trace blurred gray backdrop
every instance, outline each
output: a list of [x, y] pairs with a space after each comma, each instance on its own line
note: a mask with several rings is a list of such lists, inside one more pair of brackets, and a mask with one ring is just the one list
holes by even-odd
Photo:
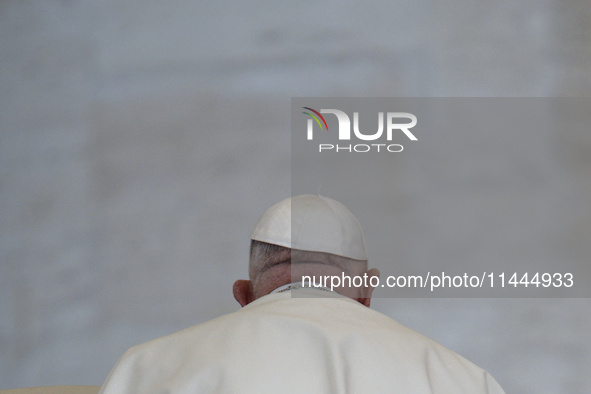
[[[258, 2], [3, 0], [0, 9], [0, 388], [65, 384], [101, 384], [118, 357], [131, 346], [238, 309], [230, 291], [234, 279], [247, 277], [248, 234], [263, 209], [290, 194], [290, 97], [303, 96], [588, 96], [591, 91], [591, 5], [583, 0], [499, 2], [454, 1], [374, 1]], [[509, 393], [589, 393], [591, 362], [591, 302], [587, 299], [377, 299], [373, 307], [446, 345], [491, 372]], [[564, 164], [572, 182], [588, 191], [591, 184], [591, 140], [588, 134], [573, 136], [561, 148], [571, 160]], [[591, 224], [587, 212], [572, 212], [581, 239], [589, 239]]]

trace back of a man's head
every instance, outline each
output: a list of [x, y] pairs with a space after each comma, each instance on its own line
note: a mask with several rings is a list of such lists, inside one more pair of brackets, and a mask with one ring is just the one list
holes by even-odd
[[[283, 200], [265, 211], [257, 223], [251, 235], [251, 245], [249, 263], [249, 281], [239, 280], [234, 284], [234, 295], [243, 306], [256, 299], [268, 294], [279, 286], [302, 281], [302, 276], [324, 278], [334, 275], [362, 276], [363, 275], [376, 276], [380, 274], [376, 269], [368, 270], [366, 247], [361, 225], [352, 213], [342, 204], [327, 197], [310, 195], [303, 195]], [[336, 291], [369, 306], [369, 301], [373, 288], [359, 287], [338, 287]]]

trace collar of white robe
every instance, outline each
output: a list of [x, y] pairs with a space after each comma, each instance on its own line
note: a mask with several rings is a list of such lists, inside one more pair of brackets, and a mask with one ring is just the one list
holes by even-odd
[[305, 285], [301, 282], [293, 282], [279, 287], [272, 291], [271, 294], [274, 293], [280, 293], [292, 290], [303, 288], [308, 288], [325, 291], [331, 292], [334, 291], [327, 287], [322, 286], [312, 282], [312, 286]]

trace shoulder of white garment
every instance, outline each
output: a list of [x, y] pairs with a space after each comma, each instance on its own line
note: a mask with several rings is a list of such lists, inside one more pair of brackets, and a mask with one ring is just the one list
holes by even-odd
[[[496, 381], [483, 370], [447, 348], [386, 316], [340, 294], [312, 289], [299, 289], [264, 296], [237, 311], [129, 349], [114, 368], [105, 385], [118, 388], [104, 393], [131, 392], [155, 392], [159, 382], [182, 374], [181, 370], [195, 378], [212, 369], [211, 364], [239, 375], [243, 370], [256, 375], [258, 370], [254, 365], [244, 365], [237, 371], [235, 362], [254, 352], [259, 354], [256, 358], [258, 364], [272, 369], [284, 362], [281, 357], [298, 359], [297, 353], [303, 348], [321, 358], [322, 351], [314, 348], [314, 343], [324, 343], [334, 360], [362, 357], [370, 374], [378, 376], [391, 376], [390, 370], [406, 371], [408, 381], [422, 381], [423, 387], [429, 387], [425, 382], [442, 385], [457, 381], [476, 390], [434, 391], [459, 393], [463, 392], [501, 394], [502, 390]], [[216, 381], [213, 377], [202, 381]], [[318, 361], [312, 358], [307, 363]], [[350, 359], [358, 364], [362, 361]]]

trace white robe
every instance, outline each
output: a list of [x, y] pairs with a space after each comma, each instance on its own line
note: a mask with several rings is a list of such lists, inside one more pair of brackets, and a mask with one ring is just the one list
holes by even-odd
[[[338, 295], [308, 288], [266, 295], [235, 312], [129, 349], [116, 364], [99, 393], [105, 394], [137, 393], [141, 394], [162, 393], [179, 394], [212, 393], [418, 393], [462, 394], [505, 393], [488, 373], [457, 354], [430, 339], [355, 301]], [[308, 298], [292, 297], [296, 292], [300, 294], [319, 295], [323, 298]]]

